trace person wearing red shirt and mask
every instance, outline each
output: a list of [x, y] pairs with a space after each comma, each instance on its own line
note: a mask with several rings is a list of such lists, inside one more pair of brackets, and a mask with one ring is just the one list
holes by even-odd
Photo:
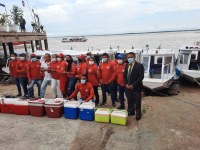
[[76, 79], [77, 77], [80, 81], [81, 75], [86, 74], [87, 74], [87, 63], [85, 61], [85, 57], [82, 53], [78, 58], [79, 65], [78, 63], [77, 68], [77, 72]]
[[95, 59], [92, 57], [90, 57], [88, 61], [88, 69], [87, 67], [88, 73], [88, 82], [90, 82], [93, 86], [94, 91], [96, 100], [95, 99], [95, 104], [98, 105], [99, 103], [99, 97], [98, 88], [100, 76], [100, 73], [98, 68], [95, 62]]
[[60, 84], [59, 75], [56, 70], [57, 70], [58, 63], [57, 59], [57, 55], [55, 54], [54, 54], [50, 57], [52, 57], [51, 59], [50, 68], [49, 68], [51, 75], [51, 87], [53, 98], [62, 98], [62, 94], [60, 88]]
[[77, 78], [75, 77], [76, 75], [77, 69], [76, 65], [73, 61], [73, 59], [71, 55], [66, 55], [66, 61], [68, 64], [66, 71], [67, 73], [68, 86], [66, 87], [68, 87], [67, 94], [68, 96], [72, 94], [75, 89], [76, 81], [77, 83]]
[[117, 106], [115, 104], [115, 98], [113, 90], [113, 82], [115, 69], [113, 64], [109, 59], [109, 55], [107, 53], [103, 53], [102, 56], [102, 62], [99, 67], [100, 75], [101, 79], [100, 77], [100, 81], [102, 90], [103, 101], [101, 105], [104, 105], [105, 107], [107, 99], [106, 94], [107, 93], [111, 94], [112, 105], [113, 107]]
[[57, 64], [57, 68], [56, 72], [57, 71], [59, 75], [60, 85], [60, 89], [63, 95], [63, 97], [66, 97], [67, 91], [67, 71], [66, 73], [67, 64], [65, 60], [64, 61], [64, 56], [61, 52], [57, 57], [58, 65]]
[[28, 68], [27, 74], [28, 76], [29, 83], [30, 83], [28, 87], [29, 94], [30, 98], [35, 98], [33, 90], [34, 85], [36, 84], [38, 88], [38, 95], [39, 99], [41, 94], [40, 93], [40, 92], [42, 81], [41, 63], [37, 60], [37, 58], [35, 54], [31, 54], [30, 59], [31, 57], [31, 62]]
[[75, 95], [76, 97], [79, 91], [81, 96], [81, 97], [79, 101], [82, 102], [82, 101], [87, 102], [93, 101], [94, 95], [93, 87], [91, 83], [87, 82], [87, 75], [81, 75], [81, 80], [78, 84], [77, 82], [75, 90], [72, 94], [73, 95], [71, 95], [66, 99], [70, 99], [69, 100], [75, 97]]
[[17, 87], [18, 91], [18, 95], [16, 96], [22, 96], [20, 84], [19, 78], [19, 74], [17, 73], [16, 68], [17, 64], [21, 61], [17, 59], [17, 54], [16, 53], [12, 53], [10, 59], [11, 59], [9, 63], [9, 69], [11, 77], [13, 78]]
[[27, 90], [28, 83], [27, 72], [29, 65], [29, 63], [27, 59], [26, 60], [26, 55], [27, 54], [24, 53], [20, 54], [20, 60], [18, 64], [17, 62], [16, 71], [17, 72], [19, 76], [19, 80], [21, 85], [23, 89], [24, 95], [24, 97], [28, 98], [28, 88]]
[[41, 96], [39, 97], [44, 98], [47, 86], [47, 85], [51, 83], [51, 75], [49, 70], [50, 66], [51, 58], [50, 54], [46, 53], [44, 57], [44, 61], [41, 62], [41, 70], [44, 75], [44, 78], [42, 82], [41, 89]]
[[126, 64], [124, 61], [124, 56], [122, 54], [118, 54], [117, 58], [117, 62], [118, 64], [116, 65], [115, 72], [115, 77], [117, 81], [117, 85], [119, 94], [120, 106], [119, 105], [118, 109], [125, 109], [124, 100], [125, 87], [124, 80], [124, 76], [123, 76]]

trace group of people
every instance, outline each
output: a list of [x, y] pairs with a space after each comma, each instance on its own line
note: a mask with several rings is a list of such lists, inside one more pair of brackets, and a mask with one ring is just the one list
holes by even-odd
[[47, 86], [50, 84], [53, 98], [65, 98], [69, 100], [72, 99], [77, 100], [77, 95], [80, 91], [80, 96], [79, 101], [89, 102], [90, 101], [94, 101], [97, 106], [99, 103], [99, 93], [98, 88], [100, 84], [102, 92], [102, 101], [101, 106], [106, 106], [107, 100], [107, 95], [111, 96], [112, 105], [114, 108], [119, 98], [120, 104], [119, 109], [125, 109], [124, 97], [125, 93], [128, 101], [128, 115], [136, 115], [136, 120], [140, 120], [142, 115], [141, 110], [141, 93], [143, 85], [142, 81], [144, 77], [144, 69], [143, 65], [135, 61], [135, 54], [131, 52], [125, 55], [123, 54], [116, 54], [115, 60], [110, 60], [109, 54], [103, 53], [101, 57], [101, 64], [97, 63], [91, 53], [88, 53], [87, 56], [82, 54], [78, 58], [78, 63], [76, 64], [70, 54], [65, 56], [61, 53], [57, 55], [55, 54], [51, 55], [47, 53], [44, 57], [44, 61], [40, 62], [35, 54], [31, 54], [29, 59], [27, 59], [26, 54], [22, 53], [18, 58], [16, 53], [11, 54], [9, 65], [10, 73], [14, 79], [17, 86], [18, 92], [18, 96], [22, 96], [22, 92], [21, 87], [22, 87], [25, 98], [34, 98], [34, 85], [36, 84], [38, 88], [38, 98], [44, 98]]

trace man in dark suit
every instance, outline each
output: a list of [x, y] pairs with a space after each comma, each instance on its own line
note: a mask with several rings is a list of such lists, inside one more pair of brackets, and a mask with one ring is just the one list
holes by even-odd
[[124, 81], [126, 86], [126, 90], [125, 91], [128, 102], [128, 114], [131, 115], [136, 115], [136, 119], [137, 121], [141, 119], [142, 115], [141, 108], [141, 93], [143, 88], [143, 84], [142, 81], [144, 77], [144, 69], [143, 64], [141, 64], [135, 61], [135, 54], [132, 52], [131, 52], [127, 54], [127, 60], [128, 62], [125, 68], [124, 75]]

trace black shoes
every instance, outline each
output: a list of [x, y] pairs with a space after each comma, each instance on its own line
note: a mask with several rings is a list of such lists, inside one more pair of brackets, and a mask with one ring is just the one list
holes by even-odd
[[16, 97], [21, 97], [22, 95], [23, 94], [20, 94], [16, 95]]
[[124, 106], [120, 106], [116, 109], [125, 109], [125, 107]]
[[136, 121], [138, 121], [143, 117], [140, 116], [136, 116]]

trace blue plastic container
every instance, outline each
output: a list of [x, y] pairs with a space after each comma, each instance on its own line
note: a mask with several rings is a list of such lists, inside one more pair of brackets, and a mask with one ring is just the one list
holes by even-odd
[[95, 120], [94, 119], [94, 112], [95, 104], [92, 102], [87, 102], [83, 103], [79, 106], [80, 110], [80, 115], [79, 113], [80, 119], [80, 120], [91, 121]]
[[79, 108], [80, 102], [76, 101], [69, 101], [65, 103], [64, 106], [64, 114], [65, 118], [70, 119], [78, 119], [79, 117]]

